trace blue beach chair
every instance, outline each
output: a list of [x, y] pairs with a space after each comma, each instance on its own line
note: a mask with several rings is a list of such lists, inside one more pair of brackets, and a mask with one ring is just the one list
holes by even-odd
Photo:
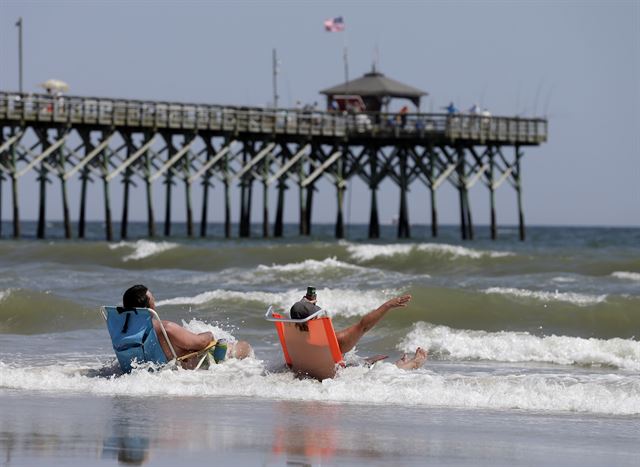
[[106, 322], [108, 330], [111, 337], [113, 348], [123, 372], [131, 372], [133, 360], [142, 363], [151, 362], [157, 364], [165, 364], [169, 363], [163, 351], [153, 325], [152, 319], [156, 319], [160, 324], [160, 328], [167, 342], [173, 356], [173, 361], [177, 361], [177, 356], [158, 315], [154, 310], [146, 308], [128, 308], [113, 306], [105, 306], [100, 309]]
[[[133, 362], [143, 363], [168, 364], [178, 365], [193, 357], [200, 357], [195, 369], [201, 368], [205, 363], [212, 364], [211, 360], [223, 359], [224, 355], [220, 354], [215, 339], [203, 349], [178, 357], [163, 325], [156, 311], [146, 308], [128, 308], [113, 306], [105, 306], [100, 308], [105, 321], [112, 341], [113, 348], [121, 368], [126, 373], [131, 372]], [[161, 346], [152, 322], [153, 318], [157, 320], [173, 357], [171, 361], [168, 361]], [[212, 356], [208, 351], [215, 347]]]

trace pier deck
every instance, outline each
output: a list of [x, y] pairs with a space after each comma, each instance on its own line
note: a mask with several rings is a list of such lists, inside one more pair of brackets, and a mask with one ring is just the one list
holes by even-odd
[[[370, 238], [379, 236], [376, 191], [383, 179], [390, 178], [401, 188], [398, 237], [408, 237], [410, 233], [406, 192], [413, 181], [423, 182], [430, 189], [432, 234], [437, 237], [436, 189], [446, 180], [460, 191], [461, 234], [464, 239], [474, 237], [468, 191], [479, 180], [489, 188], [492, 210], [492, 237], [497, 236], [493, 192], [505, 181], [509, 181], [517, 192], [521, 237], [525, 239], [521, 197], [520, 161], [523, 147], [539, 145], [547, 141], [547, 120], [540, 118], [525, 118], [467, 114], [418, 113], [402, 115], [387, 113], [348, 113], [118, 99], [0, 92], [0, 196], [2, 180], [8, 178], [12, 183], [14, 236], [20, 236], [17, 181], [29, 171], [37, 171], [40, 182], [39, 236], [44, 237], [46, 206], [46, 182], [50, 175], [57, 175], [62, 185], [67, 236], [71, 236], [65, 183], [76, 174], [83, 183], [78, 235], [83, 237], [86, 184], [97, 177], [103, 180], [107, 239], [112, 240], [108, 183], [116, 177], [122, 178], [125, 191], [121, 237], [126, 238], [129, 184], [135, 175], [146, 182], [150, 237], [155, 235], [150, 186], [156, 179], [163, 177], [166, 184], [165, 235], [171, 231], [171, 186], [176, 178], [184, 181], [187, 192], [187, 221], [189, 234], [193, 235], [190, 187], [196, 180], [205, 186], [202, 204], [201, 235], [206, 235], [208, 192], [211, 178], [219, 178], [225, 185], [226, 235], [230, 237], [229, 188], [233, 181], [239, 183], [241, 194], [240, 236], [248, 236], [251, 219], [251, 194], [254, 180], [263, 184], [263, 233], [269, 236], [268, 187], [277, 181], [278, 205], [273, 235], [282, 235], [284, 192], [291, 181], [300, 187], [300, 234], [310, 234], [314, 185], [320, 177], [327, 177], [335, 184], [338, 202], [336, 237], [344, 236], [342, 207], [347, 181], [355, 176], [364, 180], [371, 190]], [[508, 146], [514, 149], [513, 157], [506, 156]], [[73, 147], [69, 144], [74, 139], [80, 142]]]

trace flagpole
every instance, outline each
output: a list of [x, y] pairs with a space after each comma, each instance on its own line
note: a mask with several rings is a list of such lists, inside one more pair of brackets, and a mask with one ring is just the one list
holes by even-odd
[[345, 83], [348, 91], [349, 76], [348, 61], [348, 56], [347, 35], [346, 30], [342, 32], [344, 32], [343, 51], [344, 71], [345, 75]]
[[18, 49], [19, 55], [19, 91], [21, 95], [23, 91], [23, 64], [22, 41], [22, 18], [21, 16], [15, 24], [18, 28], [18, 41], [19, 51]]
[[277, 53], [275, 47], [273, 50], [273, 103], [274, 109], [278, 109], [278, 104], [277, 83], [278, 66], [277, 57]]

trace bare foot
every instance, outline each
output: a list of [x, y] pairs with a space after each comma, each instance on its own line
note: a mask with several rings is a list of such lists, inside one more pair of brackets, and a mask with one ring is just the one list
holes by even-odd
[[243, 359], [248, 357], [253, 356], [253, 350], [249, 343], [245, 341], [238, 341], [231, 346], [229, 356], [239, 359]]
[[423, 366], [427, 358], [427, 351], [419, 347], [418, 347], [415, 353], [414, 357], [410, 358], [405, 354], [395, 363], [397, 367], [403, 369], [408, 370], [417, 369]]

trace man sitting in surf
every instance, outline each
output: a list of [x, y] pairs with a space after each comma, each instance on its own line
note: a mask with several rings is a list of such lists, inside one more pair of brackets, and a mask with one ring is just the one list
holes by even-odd
[[[342, 330], [336, 331], [336, 336], [340, 350], [343, 355], [347, 352], [353, 349], [362, 336], [377, 324], [384, 315], [391, 309], [405, 307], [410, 301], [412, 297], [409, 294], [392, 298], [361, 318], [360, 321]], [[317, 304], [317, 296], [315, 287], [308, 287], [306, 295], [292, 306], [290, 310], [290, 315], [292, 319], [303, 319], [311, 315], [321, 309]], [[427, 359], [427, 352], [423, 349], [418, 347], [413, 357], [410, 357], [405, 354], [394, 364], [402, 369], [416, 369], [421, 367]]]
[[[196, 334], [171, 321], [161, 320], [178, 358], [179, 357], [203, 350], [215, 339], [211, 331]], [[147, 308], [155, 310], [155, 298], [149, 289], [143, 285], [134, 285], [125, 291], [123, 295], [123, 307], [128, 308]], [[246, 341], [239, 341], [234, 343], [228, 342], [227, 347], [227, 356], [242, 359], [252, 355], [252, 348]], [[157, 320], [152, 320], [159, 342], [168, 361], [174, 358], [165, 339]], [[185, 361], [183, 365], [186, 369], [193, 368], [197, 362], [197, 357]]]

